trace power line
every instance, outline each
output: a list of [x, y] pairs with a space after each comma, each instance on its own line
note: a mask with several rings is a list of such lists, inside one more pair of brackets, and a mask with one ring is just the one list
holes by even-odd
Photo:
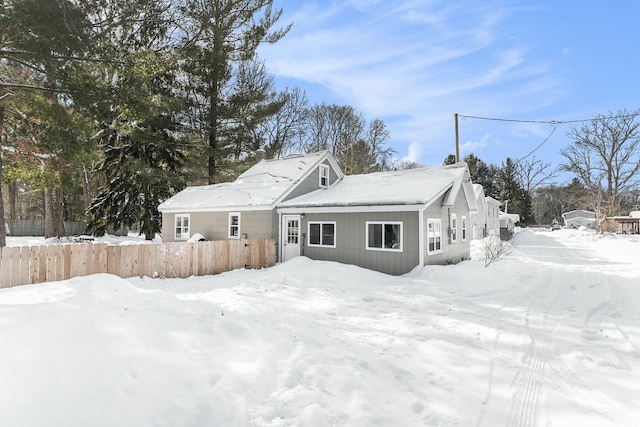
[[516, 161], [516, 163], [530, 156], [544, 145], [548, 141], [555, 131], [557, 125], [588, 122], [596, 120], [608, 120], [625, 118], [631, 118], [640, 115], [640, 111], [634, 113], [611, 116], [600, 116], [589, 119], [563, 120], [536, 120], [514, 119], [496, 118], [492, 117], [472, 116], [455, 114], [456, 148], [456, 160], [459, 156], [458, 152], [459, 148], [458, 135], [458, 118], [467, 119], [473, 119], [491, 121], [509, 122], [516, 123], [545, 124], [552, 125], [552, 129], [549, 135], [537, 146], [527, 154]]
[[458, 115], [458, 117], [465, 119], [472, 119], [492, 121], [523, 123], [545, 124], [549, 124], [554, 125], [576, 123], [587, 122], [595, 120], [600, 120], [624, 118], [635, 117], [640, 115], [640, 111], [635, 113], [625, 114], [621, 115], [609, 116], [603, 116], [587, 119], [565, 120], [534, 120], [516, 119], [512, 119], [488, 117], [464, 115]]

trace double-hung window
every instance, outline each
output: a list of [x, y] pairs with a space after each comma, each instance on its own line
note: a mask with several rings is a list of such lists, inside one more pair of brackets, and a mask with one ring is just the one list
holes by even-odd
[[451, 243], [456, 243], [457, 241], [457, 232], [458, 234], [457, 225], [457, 215], [455, 214], [451, 214], [450, 224], [451, 234], [450, 233], [451, 239]]
[[336, 222], [308, 222], [308, 246], [323, 247], [330, 247], [335, 248], [336, 234]]
[[228, 239], [240, 239], [240, 232], [241, 218], [240, 213], [234, 212], [230, 212], [228, 219]]
[[428, 219], [427, 224], [428, 254], [433, 254], [442, 252], [442, 226], [441, 219]]
[[322, 188], [328, 188], [329, 186], [329, 166], [325, 165], [320, 165], [319, 168], [319, 186]]
[[402, 251], [402, 239], [403, 231], [402, 222], [390, 222], [368, 221], [366, 223], [366, 249], [369, 250], [395, 251], [400, 252]]
[[175, 240], [185, 240], [189, 239], [190, 235], [190, 214], [175, 214]]

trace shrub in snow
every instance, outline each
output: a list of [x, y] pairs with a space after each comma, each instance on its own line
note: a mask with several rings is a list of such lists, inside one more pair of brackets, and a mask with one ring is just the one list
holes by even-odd
[[511, 246], [509, 243], [502, 240], [496, 236], [491, 236], [482, 240], [482, 245], [484, 250], [485, 260], [485, 268], [493, 262], [499, 260], [503, 258], [511, 252]]

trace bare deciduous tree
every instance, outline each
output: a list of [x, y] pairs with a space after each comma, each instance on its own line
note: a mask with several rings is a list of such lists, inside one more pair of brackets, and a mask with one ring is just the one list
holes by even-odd
[[588, 123], [579, 128], [573, 128], [567, 135], [574, 141], [567, 148], [560, 150], [567, 162], [561, 165], [562, 170], [573, 172], [591, 192], [594, 199], [599, 199], [598, 194], [603, 193], [602, 201], [604, 213], [608, 215], [619, 214], [620, 206], [624, 194], [640, 184], [640, 124], [637, 120], [640, 111], [630, 112], [623, 110], [608, 116], [599, 115]]
[[530, 159], [524, 159], [517, 162], [516, 172], [526, 193], [532, 194], [538, 186], [546, 185], [556, 177], [558, 171], [552, 167], [550, 162], [544, 162], [534, 157]]

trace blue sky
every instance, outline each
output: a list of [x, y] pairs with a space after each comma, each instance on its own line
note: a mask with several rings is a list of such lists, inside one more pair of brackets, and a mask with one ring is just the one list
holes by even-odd
[[[608, 2], [592, 0], [533, 1], [347, 0], [274, 0], [274, 6], [283, 8], [282, 24], [294, 22], [291, 32], [277, 44], [261, 47], [260, 54], [280, 87], [295, 86], [305, 90], [311, 103], [331, 103], [353, 106], [369, 120], [381, 118], [392, 132], [388, 145], [396, 149], [398, 160], [407, 159], [426, 165], [439, 165], [447, 155], [455, 152], [454, 114], [520, 120], [559, 121], [585, 119], [623, 109], [636, 110], [640, 105], [640, 47], [640, 2], [617, 0]], [[507, 156], [516, 159], [527, 155], [548, 137], [553, 129], [552, 125], [460, 119], [459, 134], [461, 157], [471, 152], [487, 162], [501, 164]], [[551, 137], [533, 155], [554, 165], [562, 161], [558, 151], [570, 141], [566, 135], [572, 125], [557, 125]]]

